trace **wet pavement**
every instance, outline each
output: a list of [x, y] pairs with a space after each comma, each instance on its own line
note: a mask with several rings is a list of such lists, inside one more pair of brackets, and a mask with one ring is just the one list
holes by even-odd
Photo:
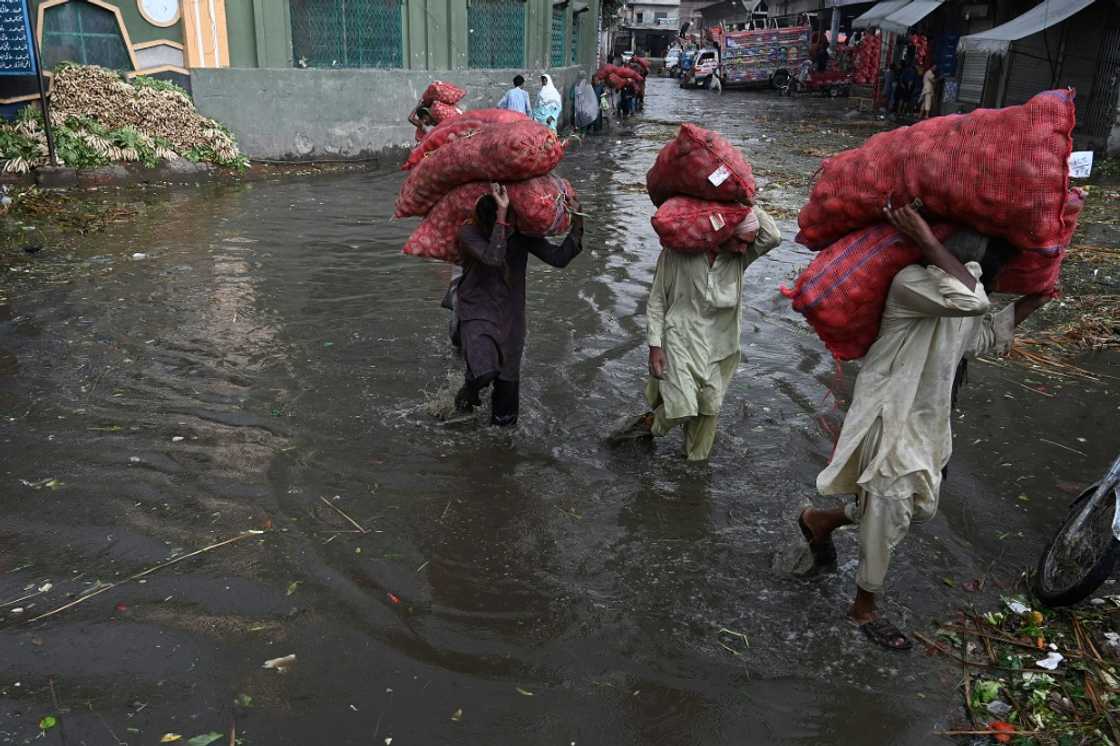
[[[854, 535], [842, 536], [839, 575], [810, 581], [789, 578], [773, 561], [798, 536], [792, 522], [826, 460], [857, 367], [839, 370], [776, 288], [808, 261], [809, 252], [789, 242], [747, 271], [743, 363], [729, 391], [711, 464], [689, 465], [679, 459], [679, 433], [650, 448], [607, 449], [600, 440], [619, 415], [642, 410], [645, 299], [658, 251], [642, 183], [657, 151], [681, 121], [697, 120], [741, 144], [765, 184], [759, 196], [789, 235], [821, 152], [855, 145], [878, 125], [844, 118], [840, 102], [735, 92], [718, 96], [654, 81], [643, 119], [574, 148], [562, 167], [591, 215], [583, 254], [565, 271], [531, 263], [521, 425], [513, 432], [441, 426], [427, 411], [461, 365], [447, 342], [441, 299], [451, 268], [399, 255], [414, 221], [390, 221], [399, 174], [363, 174], [175, 192], [64, 253], [45, 250], [9, 263], [0, 324], [0, 743], [31, 743], [43, 715], [62, 715], [42, 744], [154, 744], [165, 734], [235, 733], [244, 744], [922, 744], [961, 719], [957, 678], [939, 660], [872, 649], [843, 617], [855, 570]], [[975, 364], [955, 419], [957, 450], [936, 520], [914, 532], [895, 560], [887, 610], [916, 629], [962, 605], [991, 603], [1037, 555], [1075, 485], [1093, 480], [1115, 456], [1120, 377], [1115, 356], [1083, 361], [1100, 379], [1056, 381], [1012, 364]], [[38, 623], [27, 621], [91, 590], [248, 530], [264, 531], [108, 590]], [[287, 673], [261, 668], [266, 659], [297, 656]], [[965, 581], [983, 578], [984, 591], [968, 594]]]

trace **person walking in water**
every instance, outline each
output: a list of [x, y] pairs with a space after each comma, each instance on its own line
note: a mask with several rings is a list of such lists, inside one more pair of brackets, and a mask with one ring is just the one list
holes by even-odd
[[529, 95], [523, 88], [525, 81], [522, 75], [516, 75], [513, 80], [513, 87], [507, 91], [497, 104], [497, 108], [504, 109], [521, 113], [528, 117], [532, 117], [532, 110]]
[[549, 127], [554, 131], [558, 129], [562, 108], [562, 97], [558, 89], [554, 86], [551, 76], [542, 73], [540, 80], [542, 87], [537, 100], [537, 106], [533, 115], [535, 120]]
[[717, 251], [695, 254], [662, 249], [647, 304], [649, 360], [649, 376], [645, 394], [652, 411], [624, 422], [609, 439], [615, 443], [640, 438], [666, 435], [679, 425], [684, 428], [684, 454], [689, 461], [707, 460], [716, 436], [718, 414], [729, 383], [740, 361], [743, 278], [746, 268], [782, 242], [776, 222], [757, 205], [736, 229], [734, 236]]
[[493, 183], [490, 194], [484, 196], [476, 203], [474, 220], [460, 229], [457, 242], [463, 261], [463, 274], [458, 284], [455, 308], [459, 324], [459, 333], [466, 365], [465, 381], [455, 398], [456, 409], [465, 414], [481, 404], [480, 392], [493, 384], [491, 424], [512, 427], [518, 420], [520, 368], [526, 333], [525, 296], [527, 261], [530, 254], [557, 268], [563, 268], [582, 251], [583, 220], [574, 198], [568, 206], [572, 212], [570, 232], [559, 246], [545, 239], [525, 236], [511, 227], [514, 218], [505, 188]]
[[908, 650], [912, 643], [895, 625], [878, 614], [876, 599], [883, 591], [893, 552], [907, 534], [911, 523], [927, 521], [936, 514], [942, 478], [953, 448], [950, 420], [955, 368], [965, 352], [1006, 351], [1011, 345], [1015, 326], [1049, 300], [1045, 295], [1026, 296], [994, 314], [983, 286], [978, 282], [988, 238], [963, 230], [941, 245], [921, 216], [911, 207], [885, 211], [887, 220], [923, 250], [924, 262], [899, 271], [890, 288], [878, 337], [865, 357], [832, 459], [816, 480], [820, 495], [855, 495], [855, 500], [842, 509], [804, 509], [797, 521], [814, 559], [814, 571], [835, 569], [837, 557], [831, 534], [842, 525], [858, 524], [859, 557], [855, 596], [847, 615], [871, 640], [891, 650]]

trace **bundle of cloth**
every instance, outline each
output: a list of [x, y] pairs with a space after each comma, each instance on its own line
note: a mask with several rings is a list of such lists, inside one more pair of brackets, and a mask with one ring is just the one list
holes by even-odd
[[551, 129], [519, 114], [500, 110], [469, 111], [448, 124], [436, 128], [410, 158], [406, 168], [409, 172], [397, 199], [395, 217], [424, 217], [403, 248], [403, 253], [457, 263], [460, 259], [456, 240], [460, 227], [472, 218], [477, 200], [490, 191], [491, 182], [506, 185], [517, 230], [526, 235], [543, 237], [566, 233], [570, 226], [570, 206], [576, 195], [569, 182], [551, 173], [563, 157], [564, 144]]
[[1023, 105], [941, 117], [873, 136], [863, 146], [824, 160], [806, 205], [800, 210], [798, 242], [820, 252], [791, 288], [781, 288], [835, 356], [844, 360], [862, 358], [876, 338], [887, 292], [897, 272], [920, 259], [919, 250], [882, 222], [885, 205], [918, 204], [932, 221], [942, 221], [938, 237], [945, 238], [958, 226], [1004, 240], [1019, 250], [995, 278], [995, 291], [1020, 294], [1055, 293], [1061, 265], [1085, 201], [1082, 191], [1069, 187], [1069, 168], [1075, 113], [1073, 90], [1056, 90], [1041, 93]]
[[692, 124], [681, 125], [677, 136], [662, 149], [647, 176], [647, 190], [657, 210], [651, 221], [664, 247], [678, 252], [695, 253], [714, 251], [729, 241], [737, 239], [750, 243], [747, 239], [759, 227], [752, 208], [756, 190], [751, 167], [739, 150], [718, 134]]

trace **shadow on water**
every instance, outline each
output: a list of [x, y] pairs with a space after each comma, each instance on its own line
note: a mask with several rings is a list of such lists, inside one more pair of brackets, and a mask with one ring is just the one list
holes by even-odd
[[[890, 656], [868, 648], [842, 616], [854, 572], [853, 537], [843, 536], [840, 577], [798, 582], [770, 569], [774, 552], [797, 537], [791, 523], [832, 446], [820, 420], [840, 421], [830, 390], [845, 399], [855, 370], [841, 379], [820, 346], [776, 291], [809, 257], [789, 242], [747, 272], [743, 363], [729, 392], [713, 460], [700, 467], [679, 460], [679, 434], [655, 445], [608, 450], [600, 438], [618, 416], [642, 407], [645, 301], [658, 249], [641, 183], [672, 123], [702, 110], [704, 124], [726, 132], [769, 172], [811, 173], [814, 162], [792, 154], [788, 123], [826, 111], [824, 102], [777, 100], [765, 94], [684, 93], [660, 80], [651, 84], [647, 118], [581, 144], [562, 165], [592, 216], [583, 255], [565, 271], [532, 264], [521, 426], [514, 432], [444, 428], [425, 414], [424, 401], [462, 365], [448, 346], [441, 299], [450, 268], [398, 254], [414, 222], [389, 219], [400, 175], [363, 175], [212, 189], [174, 197], [137, 222], [92, 238], [64, 263], [80, 269], [68, 284], [23, 284], [0, 311], [0, 437], [5, 451], [0, 531], [0, 602], [35, 595], [0, 609], [0, 744], [34, 738], [39, 717], [54, 710], [47, 678], [53, 676], [69, 736], [89, 743], [154, 742], [164, 732], [227, 731], [233, 718], [246, 743], [612, 743], [924, 743], [955, 715], [954, 679], [922, 656]], [[900, 552], [891, 609], [919, 625], [960, 600], [940, 579], [979, 576], [1003, 550], [991, 538], [975, 553], [992, 515], [1014, 502], [1005, 477], [965, 458], [945, 497], [943, 515]], [[76, 594], [247, 529], [269, 532], [114, 589], [39, 624], [22, 623]], [[988, 383], [968, 395], [979, 416], [1008, 429], [1016, 418]], [[789, 212], [803, 195], [782, 185], [761, 192]], [[261, 668], [263, 661], [293, 653], [297, 660], [287, 675]], [[1027, 537], [1046, 531], [1058, 505], [1044, 519], [1019, 521]], [[721, 645], [725, 628], [745, 635], [750, 647]], [[964, 511], [959, 496], [994, 493], [998, 496]], [[232, 705], [239, 694], [252, 696], [252, 708]], [[1008, 445], [1008, 461], [1031, 458]], [[361, 534], [323, 498], [367, 531]]]

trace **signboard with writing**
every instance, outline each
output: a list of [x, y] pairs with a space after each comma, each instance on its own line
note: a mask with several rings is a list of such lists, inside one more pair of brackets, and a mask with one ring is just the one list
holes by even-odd
[[0, 0], [0, 75], [34, 75], [38, 71], [32, 45], [31, 28], [27, 0]]

